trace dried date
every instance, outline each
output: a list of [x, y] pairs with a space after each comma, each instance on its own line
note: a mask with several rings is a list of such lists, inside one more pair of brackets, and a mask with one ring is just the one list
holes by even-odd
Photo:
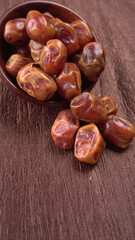
[[52, 127], [51, 132], [52, 137], [55, 143], [60, 147], [64, 149], [69, 149], [73, 147], [74, 146], [75, 134], [77, 130], [79, 127], [79, 122], [78, 120], [74, 118], [70, 109], [66, 109], [68, 110], [64, 110], [59, 113]]
[[74, 155], [79, 161], [91, 164], [95, 164], [99, 159], [105, 147], [105, 143], [96, 125], [92, 123], [79, 128], [79, 129], [76, 135], [74, 150]]
[[74, 116], [75, 117], [80, 120], [90, 123], [100, 123], [104, 121], [107, 115], [107, 109], [105, 105], [100, 100], [97, 96], [88, 92], [83, 92], [83, 93], [76, 97], [71, 101], [70, 107]]

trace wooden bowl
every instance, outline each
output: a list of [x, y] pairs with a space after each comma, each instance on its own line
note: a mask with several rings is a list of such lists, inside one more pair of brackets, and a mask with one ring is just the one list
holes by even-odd
[[[3, 81], [9, 89], [10, 89], [17, 95], [30, 102], [40, 105], [51, 106], [49, 107], [64, 106], [69, 105], [69, 102], [56, 93], [50, 100], [46, 101], [40, 101], [32, 97], [22, 90], [21, 90], [17, 84], [16, 80], [9, 75], [6, 71], [5, 68], [5, 64], [8, 59], [10, 55], [9, 47], [11, 47], [5, 41], [3, 37], [3, 35], [4, 27], [7, 21], [16, 18], [25, 18], [27, 14], [30, 10], [37, 10], [43, 13], [44, 12], [46, 11], [51, 13], [54, 17], [57, 17], [66, 22], [70, 23], [73, 21], [80, 19], [84, 21], [86, 21], [84, 19], [74, 12], [68, 8], [59, 4], [51, 2], [41, 1], [29, 1], [27, 2], [21, 3], [14, 6], [4, 13], [0, 20], [0, 73]], [[85, 80], [82, 89], [83, 91], [92, 89], [96, 82], [90, 83], [92, 82], [87, 81], [87, 84], [85, 84]], [[93, 41], [97, 41], [97, 39], [94, 33], [93, 33], [95, 40]]]

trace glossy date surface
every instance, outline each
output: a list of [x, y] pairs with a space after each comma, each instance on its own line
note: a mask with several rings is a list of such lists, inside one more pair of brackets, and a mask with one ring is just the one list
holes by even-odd
[[67, 54], [70, 55], [78, 51], [79, 49], [79, 42], [78, 37], [75, 30], [71, 25], [71, 24], [66, 23], [61, 21], [60, 19], [56, 18], [54, 23], [56, 32], [56, 38], [57, 38], [64, 43], [67, 48]]
[[101, 44], [97, 42], [91, 42], [87, 44], [86, 44], [84, 48], [83, 49], [80, 60], [79, 59], [78, 65], [80, 69], [84, 74], [89, 81], [96, 81], [104, 69], [105, 65], [105, 57], [103, 48]]
[[32, 59], [31, 58], [27, 58], [19, 54], [15, 54], [11, 55], [7, 62], [6, 61], [5, 67], [7, 71], [11, 76], [16, 77], [18, 72], [22, 67], [31, 62], [32, 62]]
[[29, 46], [31, 54], [32, 59], [36, 62], [39, 62], [40, 61], [40, 57], [41, 51], [42, 50], [44, 45], [35, 41], [31, 39], [29, 42]]
[[59, 113], [52, 127], [51, 132], [52, 137], [55, 143], [60, 147], [64, 149], [69, 149], [73, 147], [74, 145], [75, 138], [75, 134], [77, 130], [79, 127], [79, 122], [78, 120], [74, 118], [70, 109], [66, 109], [68, 110], [64, 110]]
[[39, 12], [35, 10], [32, 10], [28, 12], [26, 19], [26, 29], [27, 33], [31, 39], [38, 42], [42, 44], [44, 44], [50, 39], [54, 38], [55, 34], [55, 30], [54, 25], [50, 22], [46, 16]]
[[76, 135], [76, 137], [74, 149], [74, 155], [79, 161], [91, 164], [95, 164], [99, 159], [105, 147], [105, 143], [96, 125], [92, 123], [79, 128], [79, 129]]
[[83, 92], [83, 93], [76, 97], [71, 101], [70, 107], [74, 116], [78, 119], [89, 123], [100, 123], [104, 121], [107, 115], [107, 109], [105, 105], [101, 102], [97, 96], [88, 92]]
[[64, 67], [61, 73], [60, 73], [56, 79], [57, 86], [59, 94], [66, 99], [71, 100], [76, 96], [80, 94], [81, 92], [81, 85], [82, 83], [81, 78], [81, 74], [79, 69], [77, 65], [73, 63], [65, 63]]
[[100, 125], [100, 130], [102, 134], [105, 139], [105, 140], [114, 145], [120, 148], [125, 148], [128, 146], [135, 136], [135, 127], [129, 122], [128, 121], [114, 115], [109, 115], [106, 120], [101, 124]]
[[88, 24], [81, 20], [77, 20], [71, 23], [71, 24], [74, 28], [77, 34], [79, 41], [80, 50], [81, 48], [82, 50], [85, 45], [93, 40], [93, 36], [91, 28], [88, 25]]
[[49, 99], [53, 96], [57, 89], [57, 86], [55, 82], [50, 76], [45, 73], [40, 69], [38, 64], [34, 63], [31, 63], [24, 66], [24, 67], [20, 69], [17, 75], [17, 82], [21, 89], [22, 89], [26, 92], [31, 96], [41, 101], [44, 101]]
[[56, 39], [52, 39], [54, 40], [49, 40], [46, 45], [47, 46], [44, 46], [41, 52], [40, 57], [40, 65], [42, 70], [46, 73], [50, 75], [56, 75], [61, 72], [67, 59], [67, 49], [63, 43], [60, 40]]
[[102, 101], [105, 105], [107, 109], [107, 115], [116, 114], [118, 110], [118, 107], [116, 103], [113, 98], [112, 98], [109, 96], [108, 96], [103, 95], [99, 96], [100, 101]]
[[25, 28], [26, 19], [24, 18], [16, 18], [18, 19], [13, 19], [8, 21], [5, 25], [4, 32], [4, 38], [6, 41], [8, 43], [12, 45], [20, 45], [24, 43], [28, 40], [28, 36]]

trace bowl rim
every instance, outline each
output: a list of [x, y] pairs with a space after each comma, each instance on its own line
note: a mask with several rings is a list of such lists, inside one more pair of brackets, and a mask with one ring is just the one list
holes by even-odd
[[[61, 100], [57, 102], [57, 101], [49, 99], [50, 100], [44, 101], [40, 101], [37, 99], [29, 95], [22, 90], [14, 84], [10, 78], [11, 77], [8, 77], [4, 71], [0, 63], [0, 75], [2, 80], [9, 89], [17, 95], [23, 99], [30, 102], [41, 106], [56, 107], [66, 106], [69, 105], [69, 101], [65, 99], [59, 99]], [[71, 9], [61, 4], [55, 2], [45, 1], [39, 1], [29, 0], [31, 1], [22, 2], [15, 4], [5, 11], [0, 18], [0, 25], [2, 25], [2, 24], [10, 14], [11, 13], [21, 7], [26, 6], [30, 4], [42, 4], [51, 5], [62, 8], [76, 16], [79, 19], [87, 23], [83, 17], [82, 17], [77, 13]], [[92, 31], [93, 35], [95, 39], [95, 41], [98, 41], [97, 37], [94, 32], [92, 29]], [[3, 60], [1, 52], [0, 55], [0, 59], [4, 66], [4, 62]], [[2, 30], [1, 33], [2, 35]]]
[[37, 0], [39, 1], [29, 0], [31, 1], [26, 1], [24, 2], [22, 1], [17, 4], [15, 4], [9, 8], [1, 15], [0, 20], [1, 21], [3, 17], [4, 19], [6, 14], [7, 16], [11, 10], [12, 11], [16, 8], [24, 5], [31, 4], [29, 3], [36, 4], [43, 3], [52, 5], [56, 6], [61, 7], [71, 12], [79, 18], [86, 22], [83, 18], [84, 17], [81, 17], [78, 13], [74, 12], [75, 11], [61, 4], [54, 2], [50, 1], [52, 2], [48, 1], [40, 0], [41, 1]]

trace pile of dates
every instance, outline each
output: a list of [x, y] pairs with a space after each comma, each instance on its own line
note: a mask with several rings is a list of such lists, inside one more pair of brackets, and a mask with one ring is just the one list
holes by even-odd
[[17, 80], [19, 87], [33, 97], [41, 101], [49, 100], [54, 95], [56, 91], [64, 98], [70, 101], [70, 109], [64, 110], [59, 113], [52, 127], [51, 132], [52, 138], [58, 146], [64, 149], [71, 149], [74, 145], [74, 156], [80, 161], [92, 164], [97, 162], [105, 147], [106, 141], [120, 148], [126, 148], [135, 136], [135, 128], [132, 124], [116, 115], [118, 108], [114, 100], [108, 96], [97, 96], [87, 92], [82, 92], [82, 79], [81, 74], [83, 73], [87, 80], [92, 82], [97, 80], [104, 69], [105, 65], [105, 59], [103, 47], [100, 43], [95, 41], [91, 28], [86, 23], [81, 20], [76, 20], [70, 24], [66, 23], [59, 19], [53, 17], [49, 12], [41, 13], [35, 10], [30, 10], [25, 18], [19, 18], [8, 21], [5, 26], [4, 33], [4, 38], [7, 43], [11, 45], [14, 53], [10, 57], [6, 63], [5, 67], [8, 73]]
[[[84, 92], [77, 96], [72, 99], [70, 105], [70, 109], [64, 110], [59, 113], [52, 127], [51, 132], [52, 137], [55, 143], [60, 147], [64, 149], [71, 149], [74, 145], [74, 156], [80, 161], [91, 164], [95, 164], [99, 159], [104, 149], [107, 142], [116, 146], [123, 149], [127, 147], [130, 142], [132, 141], [135, 136], [135, 127], [129, 122], [117, 116], [116, 115], [118, 108], [116, 103], [111, 97], [103, 95], [101, 96], [97, 96], [88, 92]], [[80, 128], [80, 121], [82, 121], [81, 124], [82, 126]]]
[[56, 91], [65, 99], [71, 101], [74, 97], [79, 95], [82, 91], [82, 79], [81, 74], [83, 74], [88, 82], [96, 81], [104, 69], [105, 65], [105, 59], [103, 47], [99, 42], [95, 42], [92, 30], [86, 23], [81, 20], [74, 21], [70, 24], [64, 22], [58, 18], [54, 18], [49, 12], [41, 13], [35, 10], [30, 10], [25, 18], [19, 18], [10, 20], [5, 24], [4, 33], [4, 39], [12, 47], [12, 54], [6, 63], [5, 67], [8, 73], [17, 80], [19, 87], [33, 97], [41, 101], [45, 101], [49, 99], [54, 95]]

